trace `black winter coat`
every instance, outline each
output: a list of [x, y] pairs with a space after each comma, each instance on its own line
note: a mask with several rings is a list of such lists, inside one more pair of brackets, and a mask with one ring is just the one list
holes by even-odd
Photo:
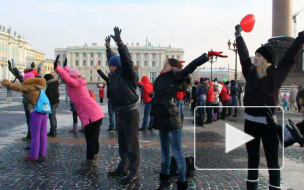
[[51, 105], [54, 105], [59, 103], [59, 87], [58, 89], [60, 82], [60, 81], [56, 79], [52, 79], [45, 82], [47, 83], [46, 94], [49, 100]]
[[[267, 76], [260, 79], [258, 76], [256, 69], [252, 66], [251, 59], [249, 56], [248, 50], [242, 36], [238, 36], [236, 40], [239, 55], [242, 68], [242, 72], [245, 78], [246, 82], [244, 98], [244, 106], [277, 106], [279, 89], [286, 78], [289, 72], [291, 67], [295, 64], [295, 58], [298, 52], [302, 48], [304, 41], [304, 35], [297, 37], [291, 46], [287, 51], [283, 57], [279, 62], [277, 66], [272, 65], [267, 68]], [[255, 116], [266, 116], [267, 109], [245, 108], [245, 112], [250, 115]], [[275, 108], [272, 109], [273, 114], [275, 114]]]
[[109, 79], [108, 83], [108, 87], [110, 99], [111, 103], [113, 107], [123, 107], [128, 106], [137, 102], [139, 98], [136, 92], [137, 86], [137, 81], [138, 77], [133, 69], [133, 62], [131, 58], [130, 54], [126, 45], [122, 44], [118, 44], [118, 51], [120, 55], [121, 63], [121, 67], [118, 67]]
[[178, 109], [173, 101], [174, 97], [180, 86], [187, 78], [189, 74], [193, 72], [197, 67], [208, 61], [208, 58], [206, 54], [203, 55], [194, 60], [189, 64], [182, 70], [175, 73], [171, 72], [159, 75], [156, 79], [154, 83], [154, 87], [153, 89], [155, 93], [152, 102], [151, 115], [154, 116], [153, 124], [153, 128], [163, 131], [169, 131], [178, 129], [182, 128], [181, 116]]

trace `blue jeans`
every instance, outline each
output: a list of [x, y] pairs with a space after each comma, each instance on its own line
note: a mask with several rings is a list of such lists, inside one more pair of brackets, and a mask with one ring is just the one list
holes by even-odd
[[108, 99], [108, 108], [109, 120], [110, 124], [109, 125], [109, 129], [112, 129], [113, 131], [115, 124], [115, 110], [112, 106], [110, 99]]
[[[144, 111], [144, 115], [142, 127], [144, 129], [148, 129], [146, 128], [151, 127], [153, 119], [153, 116], [151, 116], [150, 118], [151, 107], [151, 102], [149, 103], [145, 103]], [[149, 121], [149, 117], [150, 119], [150, 123]]]
[[183, 100], [177, 100], [176, 102], [176, 106], [177, 106], [181, 115], [185, 115], [183, 113]]
[[[197, 124], [201, 125], [204, 124], [205, 116], [205, 108], [199, 108], [197, 109], [199, 117], [198, 118]], [[206, 106], [206, 101], [198, 100], [197, 101], [197, 106]]]
[[172, 147], [173, 154], [176, 160], [178, 168], [178, 175], [179, 173], [178, 181], [181, 182], [185, 182], [186, 180], [186, 176], [185, 178], [186, 172], [186, 164], [185, 159], [182, 148], [182, 129], [176, 129], [178, 130], [166, 131], [159, 131], [159, 135], [161, 144], [162, 160], [163, 165], [162, 166], [161, 173], [165, 174], [169, 174], [171, 162], [171, 149]]

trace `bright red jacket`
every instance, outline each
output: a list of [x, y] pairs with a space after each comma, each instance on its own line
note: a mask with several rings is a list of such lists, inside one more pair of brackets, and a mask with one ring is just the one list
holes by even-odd
[[175, 96], [176, 99], [179, 100], [184, 100], [184, 92], [182, 91], [178, 91]]
[[230, 97], [228, 89], [224, 86], [224, 83], [220, 83], [223, 85], [222, 89], [220, 93], [221, 98], [222, 96], [222, 101], [225, 101], [230, 100]]
[[141, 80], [142, 81], [138, 81], [138, 85], [139, 83], [142, 87], [143, 85], [142, 92], [143, 102], [146, 103], [147, 103], [151, 102], [152, 98], [151, 99], [150, 93], [154, 92], [153, 91], [153, 86], [150, 82], [148, 77], [147, 76], [143, 76]]
[[209, 102], [213, 102], [214, 100], [214, 95], [213, 91], [214, 93], [213, 84], [210, 80], [208, 83], [210, 85], [209, 90], [207, 93], [207, 100], [205, 101]]
[[104, 97], [104, 92], [105, 94], [104, 90], [105, 86], [104, 84], [101, 88], [101, 86], [97, 84], [97, 86], [99, 89], [99, 97], [103, 97], [102, 98]]

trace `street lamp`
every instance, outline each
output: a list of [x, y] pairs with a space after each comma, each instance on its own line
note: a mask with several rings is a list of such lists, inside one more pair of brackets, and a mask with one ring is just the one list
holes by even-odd
[[231, 47], [230, 49], [231, 43], [229, 38], [227, 45], [228, 43], [228, 49], [234, 51], [235, 53], [235, 81], [237, 81], [237, 52], [238, 50], [236, 46], [236, 41], [234, 41], [232, 45], [233, 45], [233, 50]]
[[[213, 81], [213, 63], [216, 62], [217, 60], [217, 56], [215, 56], [215, 60], [214, 62], [214, 58], [213, 60], [214, 56], [211, 56], [209, 60], [209, 61], [211, 64], [211, 80], [209, 81]], [[211, 51], [213, 51], [212, 48]]]

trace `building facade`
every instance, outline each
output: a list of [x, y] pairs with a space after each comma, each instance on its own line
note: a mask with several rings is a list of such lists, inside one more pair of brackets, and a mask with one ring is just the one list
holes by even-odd
[[16, 32], [12, 32], [10, 27], [8, 29], [4, 26], [0, 25], [0, 80], [4, 79], [3, 78], [7, 79], [12, 80], [14, 76], [12, 74], [8, 69], [8, 65], [7, 61], [10, 60], [14, 59], [15, 65], [19, 70], [23, 70], [28, 67], [30, 67], [31, 63], [34, 62], [37, 69], [37, 65], [42, 62], [45, 58], [45, 54], [36, 50], [33, 49], [31, 45], [27, 42], [25, 41], [24, 36], [19, 35], [18, 36]]
[[[78, 69], [81, 74], [85, 77], [88, 83], [93, 83], [104, 82], [99, 76], [95, 68], [95, 65], [98, 64], [100, 69], [107, 74], [109, 73], [109, 68], [107, 64], [106, 51], [106, 46], [98, 46], [97, 43], [92, 43], [91, 47], [86, 44], [82, 46], [69, 46], [66, 48], [55, 48], [55, 56], [60, 55], [59, 63], [62, 67], [64, 60], [66, 56], [68, 61], [67, 64], [69, 66]], [[169, 58], [174, 58], [179, 60], [183, 60], [183, 56], [184, 52], [182, 48], [160, 47], [152, 46], [150, 42], [148, 45], [140, 46], [138, 42], [134, 46], [132, 42], [132, 44], [127, 44], [130, 54], [135, 65], [139, 66], [139, 78], [141, 79], [142, 76], [148, 76], [151, 82], [153, 82], [159, 74], [163, 67], [164, 61]], [[118, 54], [117, 47], [112, 45], [112, 51]]]

